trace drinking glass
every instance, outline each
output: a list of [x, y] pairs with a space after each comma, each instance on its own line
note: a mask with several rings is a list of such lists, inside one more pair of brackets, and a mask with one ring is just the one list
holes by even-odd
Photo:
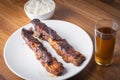
[[105, 66], [110, 65], [111, 61], [114, 51], [115, 44], [116, 38], [116, 34], [119, 29], [119, 26], [118, 25], [115, 21], [111, 20], [104, 19], [99, 21], [98, 21], [95, 26], [95, 62], [99, 65], [101, 65]]

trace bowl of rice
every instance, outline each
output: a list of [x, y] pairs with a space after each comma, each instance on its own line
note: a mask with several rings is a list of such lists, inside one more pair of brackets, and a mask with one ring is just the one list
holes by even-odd
[[24, 6], [24, 10], [29, 19], [33, 20], [34, 19], [36, 18], [41, 20], [45, 20], [51, 18], [53, 16], [55, 9], [55, 2], [52, 0], [30, 0], [26, 2]]

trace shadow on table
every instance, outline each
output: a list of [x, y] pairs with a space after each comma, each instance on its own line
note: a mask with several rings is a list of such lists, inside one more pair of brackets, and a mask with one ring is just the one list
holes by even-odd
[[6, 80], [1, 74], [0, 75], [0, 80]]
[[120, 9], [120, 0], [99, 0], [117, 9]]
[[[74, 16], [74, 11], [72, 11], [69, 7], [62, 5], [64, 6], [62, 6], [58, 4], [58, 6], [57, 4], [58, 8], [57, 6], [54, 14], [52, 18], [51, 19], [65, 20], [69, 18], [71, 18], [71, 16]], [[60, 7], [59, 8], [59, 6], [60, 6]]]

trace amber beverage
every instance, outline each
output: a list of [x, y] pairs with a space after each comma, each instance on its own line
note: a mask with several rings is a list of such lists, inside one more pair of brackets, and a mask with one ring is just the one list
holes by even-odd
[[113, 22], [112, 20], [108, 20], [104, 19], [105, 20], [102, 20], [98, 22], [97, 23], [95, 27], [95, 60], [98, 65], [102, 65], [106, 66], [110, 64], [111, 62], [114, 51], [116, 36], [116, 32], [118, 31], [118, 27], [117, 23]]

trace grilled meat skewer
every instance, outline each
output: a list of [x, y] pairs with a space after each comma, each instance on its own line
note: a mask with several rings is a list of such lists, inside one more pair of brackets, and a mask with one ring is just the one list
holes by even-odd
[[55, 49], [58, 54], [58, 55], [62, 56], [63, 60], [68, 63], [72, 63], [77, 66], [79, 66], [85, 59], [85, 57], [79, 52], [74, 49], [66, 40], [61, 38], [56, 32], [57, 31], [55, 31], [49, 27], [45, 24], [43, 23], [38, 19], [35, 19], [30, 22], [34, 25], [35, 29], [35, 36], [39, 37], [41, 39], [48, 41], [49, 44]]
[[37, 60], [39, 60], [43, 66], [44, 66], [47, 71], [57, 76], [62, 75], [63, 71], [64, 71], [64, 67], [63, 67], [62, 63], [61, 63], [56, 60], [57, 59], [51, 56], [51, 55], [47, 50], [42, 44], [40, 41], [33, 37], [33, 31], [31, 30], [27, 30], [23, 28], [21, 33], [23, 38], [28, 46], [33, 50], [36, 55]]

